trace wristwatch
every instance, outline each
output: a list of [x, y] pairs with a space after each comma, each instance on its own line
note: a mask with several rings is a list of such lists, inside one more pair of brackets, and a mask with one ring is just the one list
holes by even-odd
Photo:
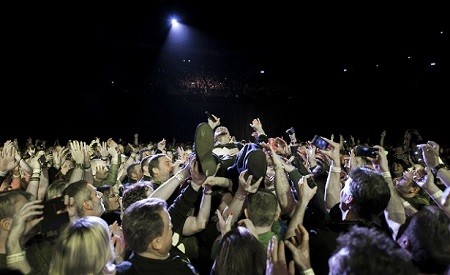
[[440, 169], [445, 168], [446, 168], [446, 165], [441, 163], [442, 164], [439, 164], [433, 168], [432, 167], [432, 172], [434, 175], [435, 177], [437, 173]]

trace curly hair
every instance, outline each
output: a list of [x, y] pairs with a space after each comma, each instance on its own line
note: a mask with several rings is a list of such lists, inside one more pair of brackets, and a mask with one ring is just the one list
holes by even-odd
[[123, 194], [122, 201], [123, 208], [125, 209], [133, 203], [140, 200], [148, 198], [148, 192], [149, 190], [153, 191], [153, 189], [150, 185], [150, 184], [142, 182], [137, 183], [133, 184], [132, 185], [125, 189]]

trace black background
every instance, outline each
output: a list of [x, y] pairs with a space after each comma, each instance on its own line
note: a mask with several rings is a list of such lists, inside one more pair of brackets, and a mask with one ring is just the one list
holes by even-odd
[[[449, 119], [445, 97], [450, 90], [448, 20], [443, 4], [427, 3], [401, 5], [379, 2], [366, 3], [339, 2], [308, 5], [296, 2], [230, 1], [152, 1], [138, 6], [107, 2], [99, 4], [5, 7], [2, 18], [4, 29], [2, 47], [3, 120], [2, 139], [34, 137], [49, 139], [89, 139], [96, 136], [131, 139], [135, 131], [147, 140], [174, 139], [191, 142], [196, 124], [205, 119], [204, 110], [217, 114], [239, 139], [246, 139], [250, 132], [248, 125], [252, 118], [260, 117], [269, 135], [280, 136], [293, 125], [302, 139], [311, 139], [313, 135], [351, 134], [376, 140], [383, 129], [399, 139], [407, 128], [418, 128], [424, 137], [447, 143]], [[236, 53], [256, 68], [264, 68], [298, 90], [298, 94], [273, 99], [223, 100], [200, 97], [180, 98], [153, 96], [143, 84], [160, 56], [170, 29], [167, 18], [175, 14], [190, 31], [187, 44], [180, 49], [190, 52], [224, 55]]]

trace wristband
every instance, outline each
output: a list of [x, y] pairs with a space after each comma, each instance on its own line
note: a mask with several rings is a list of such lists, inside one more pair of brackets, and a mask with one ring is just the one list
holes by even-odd
[[337, 167], [331, 166], [330, 168], [331, 172], [341, 173], [341, 167]]
[[388, 170], [388, 172], [383, 172], [382, 175], [384, 178], [392, 178], [391, 174]]
[[440, 190], [430, 195], [430, 197], [436, 200], [443, 195], [443, 191]]
[[305, 275], [315, 275], [314, 270], [312, 268], [308, 268], [310, 269], [307, 269], [303, 271], [299, 272], [302, 274]]
[[433, 168], [432, 167], [432, 172], [435, 177], [437, 173], [440, 169], [445, 168], [446, 168], [446, 165], [444, 164], [438, 164], [438, 165]]
[[174, 176], [178, 181], [183, 182], [184, 180], [184, 179], [183, 175], [182, 175], [178, 173], [179, 174], [175, 174]]
[[407, 201], [403, 201], [403, 205], [405, 208], [411, 206], [411, 204]]
[[22, 252], [6, 256], [6, 263], [8, 264], [12, 264], [18, 262], [19, 262], [25, 259], [25, 251], [22, 251]]
[[244, 199], [248, 196], [244, 195], [240, 195], [236, 193], [236, 197], [240, 200], [246, 200]]

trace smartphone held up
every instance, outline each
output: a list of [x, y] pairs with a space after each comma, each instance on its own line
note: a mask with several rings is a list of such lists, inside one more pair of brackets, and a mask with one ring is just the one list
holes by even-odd
[[315, 135], [311, 142], [315, 147], [320, 149], [325, 150], [329, 147], [329, 143], [324, 139], [318, 135]]

